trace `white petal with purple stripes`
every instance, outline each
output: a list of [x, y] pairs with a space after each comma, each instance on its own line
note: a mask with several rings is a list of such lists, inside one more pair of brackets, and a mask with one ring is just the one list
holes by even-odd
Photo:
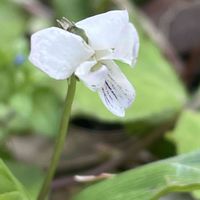
[[109, 71], [108, 75], [103, 86], [98, 90], [99, 95], [102, 101], [109, 111], [118, 116], [124, 117], [125, 113], [125, 109], [129, 107], [135, 98], [135, 91], [132, 85], [127, 79], [116, 64], [112, 61], [105, 61], [104, 63], [107, 67]]

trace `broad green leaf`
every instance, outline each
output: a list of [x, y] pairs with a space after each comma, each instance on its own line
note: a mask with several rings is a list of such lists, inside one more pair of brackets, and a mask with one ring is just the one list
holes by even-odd
[[170, 192], [187, 191], [197, 190], [200, 189], [200, 151], [192, 152], [192, 153], [179, 156], [169, 159], [157, 162], [125, 172], [115, 176], [114, 177], [96, 184], [87, 188], [75, 197], [74, 200], [126, 200], [154, 200]]
[[169, 138], [174, 141], [175, 145], [176, 143], [177, 152], [178, 154], [182, 153], [186, 153], [190, 152], [194, 150], [200, 149], [200, 113], [191, 110], [187, 110], [183, 112], [174, 130], [169, 134]]
[[0, 160], [0, 200], [30, 200], [30, 199], [27, 193], [24, 189], [23, 187], [18, 181], [12, 174], [10, 171], [3, 162], [4, 161]]

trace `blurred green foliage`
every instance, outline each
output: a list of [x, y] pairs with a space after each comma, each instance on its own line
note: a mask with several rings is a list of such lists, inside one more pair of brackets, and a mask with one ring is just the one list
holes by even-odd
[[112, 1], [108, 0], [66, 0], [68, 1], [62, 0], [52, 0], [52, 3], [55, 9], [57, 18], [60, 18], [64, 16], [71, 20], [75, 21], [75, 22], [90, 16], [103, 12], [110, 10], [111, 7], [113, 7], [113, 5]]
[[29, 42], [26, 37], [27, 30], [26, 29], [28, 22], [25, 16], [25, 12], [18, 5], [13, 3], [10, 1], [1, 1], [0, 4], [0, 19], [0, 26], [3, 27], [0, 33], [0, 44], [1, 42], [0, 51], [0, 85], [2, 86], [0, 92], [0, 108], [1, 136], [2, 137], [8, 133], [35, 132], [51, 135], [54, 135], [57, 129], [57, 124], [60, 114], [61, 97], [60, 99], [52, 87], [51, 81], [40, 72], [37, 72], [30, 64], [27, 59], [29, 50]]
[[17, 6], [9, 0], [1, 0], [0, 3], [0, 26], [1, 24], [0, 38], [1, 50], [8, 51], [7, 54], [9, 54], [11, 53], [13, 49], [11, 47], [15, 46], [15, 44], [14, 44], [24, 33], [26, 29], [26, 17], [25, 13], [21, 11], [20, 7]]
[[53, 4], [56, 11], [56, 17], [59, 18], [63, 17], [64, 16], [71, 20], [76, 21], [80, 20], [90, 15], [94, 14], [92, 11], [92, 4], [93, 6], [92, 0], [83, 0], [85, 1], [79, 0], [68, 1], [58, 0], [53, 0]]

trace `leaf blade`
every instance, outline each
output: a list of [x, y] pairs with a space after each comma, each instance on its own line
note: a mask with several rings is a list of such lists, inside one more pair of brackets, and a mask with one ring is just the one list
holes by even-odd
[[162, 161], [157, 162], [132, 170], [128, 171], [117, 176], [113, 178], [102, 182], [92, 186], [88, 188], [79, 194], [74, 200], [91, 200], [93, 199], [98, 200], [102, 199], [107, 200], [130, 200], [143, 200], [156, 199], [161, 196], [167, 193], [177, 191], [189, 191], [197, 189], [200, 189], [200, 151], [191, 153]]

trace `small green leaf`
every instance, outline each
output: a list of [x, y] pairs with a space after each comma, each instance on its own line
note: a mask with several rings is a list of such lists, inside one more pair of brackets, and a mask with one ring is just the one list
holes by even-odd
[[[189, 110], [187, 110], [182, 113], [182, 114], [174, 130], [168, 134], [168, 138], [172, 141], [173, 141], [176, 146], [176, 150], [178, 154], [191, 152], [191, 151], [195, 150], [200, 149], [200, 113], [195, 111]], [[193, 193], [199, 200], [200, 196], [200, 191], [196, 191]]]
[[171, 192], [186, 191], [190, 191], [200, 189], [200, 151], [191, 153], [158, 162], [157, 162], [122, 173], [112, 178], [89, 187], [84, 190], [78, 195], [73, 199], [76, 200], [125, 200], [154, 200], [166, 194]]
[[187, 153], [200, 148], [200, 113], [194, 111], [188, 110], [183, 112], [173, 132], [169, 134], [170, 139], [173, 140], [176, 145], [177, 151], [178, 154], [183, 153]]

